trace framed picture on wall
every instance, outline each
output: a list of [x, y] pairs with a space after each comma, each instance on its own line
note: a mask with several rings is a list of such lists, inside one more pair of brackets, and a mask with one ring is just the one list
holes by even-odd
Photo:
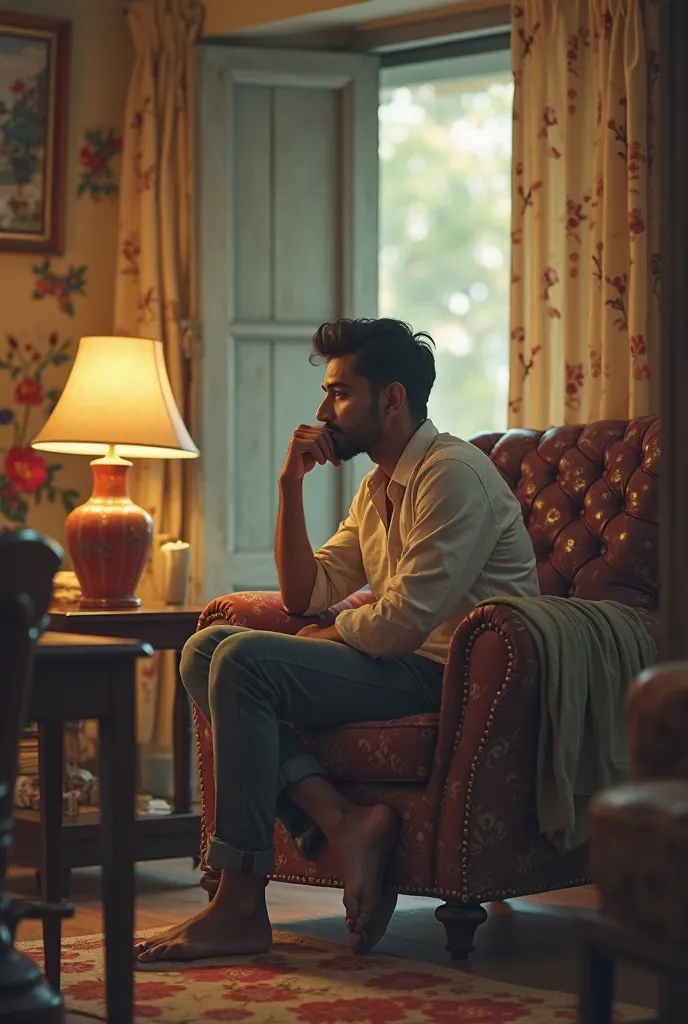
[[0, 251], [58, 253], [63, 251], [64, 216], [71, 25], [69, 21], [0, 11]]

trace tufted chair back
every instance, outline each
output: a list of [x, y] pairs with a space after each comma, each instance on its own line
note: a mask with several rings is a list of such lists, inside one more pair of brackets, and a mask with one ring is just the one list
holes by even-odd
[[536, 554], [542, 594], [596, 600], [615, 600], [650, 613], [659, 609], [659, 467], [660, 445], [658, 416], [649, 416], [628, 421], [604, 420], [584, 426], [556, 427], [544, 432], [516, 429], [503, 434], [480, 434], [470, 439], [489, 456], [519, 499]]

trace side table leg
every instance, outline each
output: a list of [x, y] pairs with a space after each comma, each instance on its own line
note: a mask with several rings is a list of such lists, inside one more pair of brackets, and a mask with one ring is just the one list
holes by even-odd
[[683, 1024], [688, 1018], [688, 983], [682, 979], [670, 977], [660, 978], [659, 1019], [662, 1024]]
[[103, 881], [102, 885], [105, 923], [105, 952], [107, 1015], [109, 1021], [130, 1024], [133, 1019], [134, 854], [134, 841], [136, 762], [135, 726], [135, 666], [134, 662], [116, 669], [109, 667], [111, 716], [100, 720], [101, 822]]
[[191, 778], [192, 720], [189, 696], [183, 685], [179, 671], [181, 656], [181, 651], [176, 654], [176, 680], [173, 717], [173, 764], [174, 786], [174, 813], [190, 813], [192, 805]]
[[[41, 877], [41, 895], [44, 902], [59, 903], [62, 898], [62, 841], [64, 732], [62, 720], [51, 719], [38, 723], [39, 767], [39, 777], [41, 808], [42, 852]], [[56, 992], [60, 990], [61, 919], [54, 914], [44, 919], [42, 925], [46, 976], [49, 983]]]
[[612, 1024], [613, 995], [614, 991], [614, 962], [592, 942], [582, 941], [579, 956], [579, 1024]]

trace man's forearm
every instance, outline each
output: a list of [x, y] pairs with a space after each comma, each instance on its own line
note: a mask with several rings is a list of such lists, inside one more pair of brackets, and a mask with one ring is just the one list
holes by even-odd
[[286, 610], [294, 614], [303, 614], [309, 606], [316, 579], [317, 566], [307, 533], [303, 503], [303, 480], [295, 481], [281, 477], [279, 483], [279, 499], [275, 540], [275, 557], [281, 594]]

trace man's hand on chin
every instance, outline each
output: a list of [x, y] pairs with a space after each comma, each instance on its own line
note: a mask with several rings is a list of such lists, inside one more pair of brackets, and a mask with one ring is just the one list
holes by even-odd
[[324, 640], [340, 643], [346, 643], [336, 629], [334, 624], [327, 627], [322, 627], [312, 624], [305, 627], [296, 634], [296, 636]]

